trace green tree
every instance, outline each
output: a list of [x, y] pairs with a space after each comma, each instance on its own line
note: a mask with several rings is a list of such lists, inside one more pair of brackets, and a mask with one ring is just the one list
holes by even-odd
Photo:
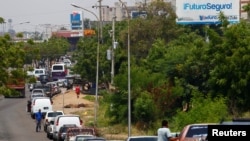
[[134, 115], [136, 119], [137, 123], [137, 128], [144, 130], [148, 129], [151, 125], [152, 127], [152, 123], [154, 123], [158, 117], [158, 115], [157, 117], [158, 112], [153, 100], [152, 95], [148, 92], [141, 92], [140, 96], [135, 100], [134, 105]]
[[190, 112], [184, 112], [181, 108], [178, 112], [174, 117], [170, 118], [172, 122], [173, 127], [170, 128], [174, 131], [179, 131], [186, 125], [194, 123], [218, 123], [222, 120], [224, 119], [226, 120], [230, 120], [230, 117], [228, 112], [228, 108], [226, 103], [227, 99], [222, 97], [212, 98], [209, 95], [205, 97], [200, 94], [200, 92], [196, 90], [198, 89], [193, 89], [193, 95], [191, 100], [192, 108], [188, 111]]
[[0, 24], [5, 23], [5, 22], [4, 18], [0, 17]]
[[224, 37], [223, 41], [219, 47], [219, 49], [214, 53], [214, 57], [213, 61], [215, 66], [210, 70], [210, 74], [209, 83], [212, 91], [214, 95], [220, 93], [229, 98], [229, 105], [230, 109], [233, 114], [237, 115], [246, 110], [250, 107], [249, 103], [247, 102], [250, 98], [248, 94], [249, 88], [249, 67], [248, 63], [250, 58], [249, 53], [249, 46], [250, 30], [248, 30], [250, 25], [247, 23], [242, 21], [242, 22], [236, 25], [232, 25], [224, 30]]
[[247, 4], [242, 7], [245, 12], [246, 10], [247, 14], [247, 19], [250, 20], [250, 3]]
[[5, 86], [9, 83], [17, 83], [24, 79], [26, 77], [26, 73], [23, 71], [23, 67], [24, 63], [25, 52], [22, 47], [23, 44], [15, 44], [11, 42], [11, 39], [9, 35], [4, 35], [6, 36], [0, 37], [0, 57], [1, 55], [0, 69], [1, 73], [0, 74], [0, 94], [9, 95], [13, 95], [17, 93], [11, 93], [10, 89], [9, 88]]

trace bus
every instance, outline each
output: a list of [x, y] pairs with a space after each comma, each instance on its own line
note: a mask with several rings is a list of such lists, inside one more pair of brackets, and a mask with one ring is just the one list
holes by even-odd
[[53, 81], [58, 81], [60, 79], [66, 79], [66, 77], [68, 73], [68, 71], [66, 65], [63, 63], [56, 63], [58, 64], [53, 64], [51, 68], [51, 76]]

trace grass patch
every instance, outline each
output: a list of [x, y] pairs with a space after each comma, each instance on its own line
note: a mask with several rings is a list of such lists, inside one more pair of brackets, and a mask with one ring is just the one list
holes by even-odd
[[87, 95], [82, 99], [90, 100], [88, 101], [94, 102], [95, 100], [95, 96], [91, 95]]

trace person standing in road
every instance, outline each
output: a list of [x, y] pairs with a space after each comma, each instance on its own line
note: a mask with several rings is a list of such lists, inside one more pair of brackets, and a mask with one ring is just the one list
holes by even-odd
[[36, 132], [40, 131], [41, 129], [41, 123], [43, 116], [41, 112], [41, 109], [38, 109], [40, 110], [36, 113], [35, 113], [36, 127]]
[[157, 130], [158, 140], [156, 141], [177, 141], [178, 139], [178, 137], [173, 137], [171, 136], [171, 132], [168, 126], [168, 122], [167, 120], [163, 120], [162, 123], [162, 127]]
[[78, 84], [75, 89], [76, 95], [77, 93], [77, 98], [79, 98], [80, 92], [80, 86]]

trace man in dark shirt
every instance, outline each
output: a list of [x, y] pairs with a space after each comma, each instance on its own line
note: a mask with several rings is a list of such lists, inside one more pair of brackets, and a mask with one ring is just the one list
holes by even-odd
[[[41, 112], [41, 109], [38, 109], [40, 110], [36, 113], [35, 113], [36, 127], [36, 132], [40, 131], [41, 129], [41, 123], [43, 116]], [[38, 131], [38, 129], [39, 129], [39, 130]]]

